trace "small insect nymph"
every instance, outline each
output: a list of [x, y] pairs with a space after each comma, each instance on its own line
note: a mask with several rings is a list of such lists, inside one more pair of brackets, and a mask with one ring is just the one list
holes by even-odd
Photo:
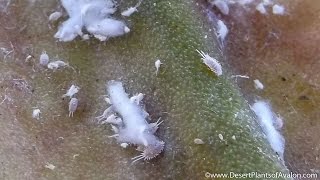
[[222, 141], [224, 141], [224, 138], [222, 134], [218, 134], [219, 139]]
[[140, 5], [142, 1], [143, 0], [140, 0], [134, 7], [130, 7], [126, 10], [122, 12], [121, 13], [122, 16], [128, 17], [132, 15], [133, 13], [139, 11], [137, 9]]
[[254, 80], [254, 85], [256, 89], [260, 90], [264, 89], [264, 85], [257, 79]]
[[102, 115], [96, 118], [101, 122], [110, 124], [115, 134], [109, 137], [115, 138], [122, 147], [127, 147], [126, 143], [137, 147], [137, 150], [141, 152], [139, 155], [133, 158], [133, 163], [143, 159], [148, 160], [152, 159], [159, 155], [164, 149], [165, 143], [157, 138], [155, 134], [161, 123], [160, 118], [156, 122], [152, 123], [148, 123], [146, 119], [148, 113], [145, 110], [140, 104], [143, 97], [142, 93], [129, 98], [123, 87], [122, 83], [117, 81], [109, 81], [107, 88], [112, 105], [108, 108], [105, 111]]
[[211, 71], [212, 71], [218, 76], [222, 75], [222, 67], [218, 61], [202, 51], [196, 50], [202, 57], [201, 59], [202, 59], [204, 64], [208, 66]]
[[135, 7], [131, 7], [121, 13], [121, 15], [127, 17], [131, 16], [134, 12], [137, 12], [137, 8]]
[[280, 15], [284, 15], [285, 13], [285, 8], [281, 5], [275, 4], [272, 8], [272, 10], [273, 14]]
[[39, 120], [41, 112], [40, 109], [34, 109], [32, 115], [32, 117]]
[[113, 106], [109, 107], [106, 109], [104, 111], [102, 115], [96, 117], [96, 118], [98, 122], [99, 123], [103, 123], [103, 120], [107, 118], [111, 115], [112, 115], [113, 112], [112, 107]]
[[163, 63], [158, 59], [159, 60], [155, 61], [156, 72], [156, 76], [158, 72], [160, 67]]
[[73, 117], [73, 115], [77, 108], [78, 104], [78, 99], [76, 98], [72, 98], [69, 103], [69, 117]]
[[25, 60], [25, 62], [29, 62], [29, 60], [33, 58], [31, 55], [28, 55]]
[[194, 143], [200, 145], [204, 144], [204, 141], [202, 139], [196, 138], [195, 140], [194, 138]]
[[63, 97], [70, 96], [68, 97], [72, 98], [72, 96], [79, 92], [80, 89], [81, 88], [75, 85], [73, 85], [68, 89], [67, 93], [62, 96]]
[[51, 62], [47, 65], [48, 69], [50, 69], [55, 70], [61, 67], [64, 67], [69, 66], [68, 63], [65, 62], [60, 60], [55, 61]]
[[138, 106], [143, 99], [144, 97], [144, 94], [142, 93], [138, 93], [140, 94], [137, 94], [131, 97], [130, 100], [132, 102], [137, 104]]
[[49, 63], [49, 57], [47, 53], [45, 52], [47, 51], [43, 51], [41, 55], [40, 56], [39, 61], [40, 65], [45, 66]]

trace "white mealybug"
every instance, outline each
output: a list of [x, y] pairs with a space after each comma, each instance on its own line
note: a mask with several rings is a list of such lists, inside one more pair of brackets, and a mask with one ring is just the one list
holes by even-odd
[[63, 97], [69, 96], [71, 99], [73, 95], [77, 93], [78, 93], [78, 92], [80, 89], [81, 88], [75, 85], [73, 85], [68, 89], [67, 93], [62, 96]]
[[219, 20], [218, 19], [217, 26], [217, 37], [221, 40], [222, 44], [224, 40], [227, 35], [229, 30], [228, 29], [226, 25], [225, 25], [223, 21]]
[[49, 15], [49, 20], [50, 22], [57, 21], [62, 15], [62, 13], [60, 12], [53, 12], [53, 13]]
[[28, 61], [33, 58], [32, 57], [31, 55], [28, 55], [25, 60], [25, 62], [30, 62]]
[[137, 9], [140, 5], [142, 1], [143, 0], [140, 0], [134, 7], [130, 7], [126, 10], [122, 12], [121, 13], [122, 16], [128, 17], [132, 15], [133, 13], [139, 11]]
[[106, 102], [111, 105], [112, 104], [110, 98], [106, 97], [104, 98], [105, 102]]
[[236, 140], [236, 138], [234, 134], [232, 137], [233, 140]]
[[112, 109], [112, 105], [111, 107], [107, 108], [103, 113], [102, 115], [96, 117], [96, 118], [98, 122], [98, 123], [102, 123], [103, 120], [107, 118], [113, 113]]
[[107, 120], [104, 120], [100, 123], [103, 124], [109, 123], [111, 124], [120, 125], [120, 127], [123, 123], [121, 118], [113, 114], [109, 116], [105, 119]]
[[230, 77], [235, 78], [242, 78], [249, 79], [250, 77], [246, 75], [233, 75]]
[[127, 26], [126, 26], [124, 22], [110, 18], [107, 18], [100, 21], [94, 21], [91, 23], [86, 27], [87, 31], [93, 35], [101, 41], [106, 40], [109, 38], [114, 37], [121, 36], [131, 31], [130, 30]]
[[210, 69], [212, 71], [218, 76], [222, 75], [222, 67], [218, 61], [214, 58], [213, 58], [207, 54], [206, 54], [202, 51], [196, 50], [202, 57], [203, 63], [207, 65]]
[[137, 104], [138, 106], [143, 99], [144, 97], [144, 94], [142, 93], [138, 93], [140, 94], [137, 94], [131, 97], [130, 100], [132, 102]]
[[83, 34], [80, 30], [84, 29], [92, 35], [100, 35], [98, 40], [108, 40], [108, 38], [114, 37], [121, 36], [130, 31], [128, 27], [126, 27], [125, 23], [121, 21], [112, 18], [111, 15], [116, 11], [115, 4], [113, 0], [83, 0], [79, 1], [75, 0], [62, 0], [62, 5], [70, 18], [62, 23], [54, 37], [64, 42], [71, 41], [78, 36], [82, 36]]
[[280, 15], [284, 15], [285, 11], [285, 8], [283, 6], [275, 4], [272, 8], [272, 10], [273, 14]]
[[94, 37], [99, 40], [101, 41], [105, 41], [109, 38], [108, 37], [96, 34], [95, 33]]
[[[112, 124], [116, 126], [118, 130], [116, 130], [114, 135], [109, 136], [115, 138], [120, 143], [124, 143], [131, 144], [137, 146], [137, 150], [142, 152], [133, 158], [132, 164], [136, 162], [143, 159], [148, 160], [152, 159], [159, 155], [164, 149], [165, 143], [155, 136], [155, 133], [161, 123], [160, 119], [156, 122], [152, 123], [148, 123], [143, 113], [144, 109], [129, 99], [128, 95], [125, 91], [123, 86], [121, 82], [117, 81], [111, 81], [107, 83], [107, 88], [109, 95], [110, 99], [112, 103], [111, 110], [122, 118], [115, 118], [116, 115], [111, 115], [111, 118], [107, 118], [108, 123]], [[111, 111], [107, 110], [106, 115]], [[106, 117], [104, 114], [100, 117]]]
[[121, 15], [127, 17], [131, 16], [134, 12], [137, 12], [137, 7], [129, 7], [128, 9], [122, 12], [121, 11]]
[[32, 117], [39, 120], [41, 112], [40, 109], [34, 109], [32, 115]]
[[123, 148], [126, 148], [130, 145], [127, 143], [122, 143], [119, 145]]
[[155, 61], [156, 72], [156, 76], [158, 72], [160, 67], [163, 63], [159, 60], [159, 59]]
[[46, 163], [45, 168], [52, 170], [56, 169], [55, 168], [55, 166], [54, 165], [50, 163]]
[[47, 65], [48, 69], [50, 69], [55, 70], [61, 67], [65, 67], [70, 65], [69, 64], [63, 61], [59, 60], [51, 62]]
[[130, 31], [130, 30], [126, 25], [124, 28], [124, 32], [127, 33], [131, 32]]
[[264, 85], [257, 79], [256, 80], [255, 78], [254, 83], [255, 88], [260, 90], [264, 89]]
[[47, 53], [45, 52], [47, 51], [43, 51], [41, 55], [40, 56], [39, 61], [40, 65], [45, 66], [49, 63], [49, 57]]
[[219, 139], [222, 141], [224, 140], [223, 135], [222, 134], [218, 134]]
[[194, 138], [194, 143], [199, 145], [204, 144], [204, 141], [202, 139], [196, 138], [195, 140]]
[[76, 111], [78, 104], [78, 99], [76, 98], [71, 98], [70, 102], [69, 103], [69, 117], [73, 117], [74, 112]]
[[256, 10], [260, 12], [262, 14], [267, 14], [266, 8], [265, 7], [263, 3], [259, 3], [256, 7]]

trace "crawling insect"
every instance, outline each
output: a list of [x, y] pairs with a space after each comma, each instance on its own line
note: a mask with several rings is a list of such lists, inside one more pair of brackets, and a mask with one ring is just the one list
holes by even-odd
[[260, 90], [264, 89], [264, 85], [257, 79], [256, 79], [252, 82], [254, 82], [254, 85], [256, 89]]
[[119, 145], [123, 148], [126, 148], [130, 145], [127, 143], [122, 143]]
[[78, 104], [78, 99], [76, 98], [71, 98], [70, 102], [69, 103], [69, 117], [73, 117], [74, 112], [76, 111]]
[[158, 59], [159, 60], [155, 61], [156, 72], [156, 76], [158, 72], [160, 67], [163, 63]]
[[224, 138], [222, 134], [218, 134], [219, 139], [222, 141], [224, 141]]
[[40, 54], [40, 58], [39, 61], [40, 65], [45, 66], [49, 63], [49, 57], [47, 53], [45, 52], [47, 51], [43, 51], [41, 55]]
[[158, 129], [161, 123], [163, 123], [163, 119], [161, 122], [160, 119], [161, 121], [161, 116], [156, 122], [152, 123], [151, 122], [148, 126], [149, 133], [150, 133], [154, 134]]
[[25, 60], [25, 62], [29, 62], [29, 60], [33, 58], [31, 55], [28, 55]]
[[213, 58], [207, 54], [206, 54], [202, 51], [196, 50], [202, 57], [203, 63], [209, 67], [211, 71], [212, 71], [218, 76], [222, 75], [222, 67], [218, 61], [214, 58]]
[[204, 144], [204, 141], [202, 139], [196, 138], [195, 140], [194, 138], [194, 143], [200, 145]]
[[275, 4], [272, 8], [272, 10], [273, 14], [280, 15], [284, 15], [285, 13], [285, 8], [281, 5]]
[[130, 100], [132, 102], [138, 105], [139, 105], [142, 100], [143, 100], [144, 96], [144, 94], [140, 93], [138, 94], [137, 94], [131, 97]]
[[102, 115], [101, 115], [95, 118], [97, 119], [99, 123], [103, 122], [101, 121], [107, 118], [113, 113], [112, 106], [111, 106], [105, 110]]
[[48, 69], [56, 70], [57, 69], [61, 67], [65, 67], [70, 65], [69, 64], [63, 61], [59, 60], [51, 62], [48, 64], [47, 65]]
[[140, 5], [142, 1], [143, 0], [140, 0], [134, 7], [130, 7], [126, 10], [122, 12], [121, 13], [122, 16], [128, 17], [132, 15], [133, 13], [139, 11], [137, 9]]
[[123, 124], [122, 120], [121, 118], [116, 116], [113, 114], [111, 115], [110, 116], [105, 119], [107, 120], [102, 121], [101, 124], [110, 123], [110, 124], [114, 124], [120, 126], [124, 125]]
[[68, 90], [67, 93], [62, 96], [63, 98], [69, 96], [67, 97], [73, 98], [71, 97], [75, 95], [75, 94], [79, 92], [80, 89], [81, 88], [76, 85], [72, 85]]
[[131, 16], [134, 12], [137, 12], [137, 7], [129, 7], [129, 8], [121, 13], [122, 16], [126, 16], [127, 17]]
[[[122, 83], [117, 81], [110, 81], [107, 88], [112, 105], [112, 106], [108, 108], [101, 117], [107, 117], [104, 114], [117, 113], [122, 119], [121, 123], [115, 119], [114, 120], [115, 115], [111, 115], [111, 119], [108, 123], [112, 124], [112, 128], [115, 134], [109, 137], [115, 138], [119, 144], [125, 143], [137, 146], [137, 150], [142, 152], [132, 159], [132, 164], [136, 162], [143, 159], [148, 160], [152, 159], [159, 155], [164, 149], [165, 143], [159, 139], [155, 134], [161, 123], [160, 119], [153, 123], [149, 123], [146, 121], [145, 110], [140, 106], [136, 103], [131, 101], [128, 96], [123, 87]], [[112, 110], [108, 109], [112, 107]]]
[[34, 109], [32, 115], [32, 117], [39, 120], [41, 112], [40, 109]]

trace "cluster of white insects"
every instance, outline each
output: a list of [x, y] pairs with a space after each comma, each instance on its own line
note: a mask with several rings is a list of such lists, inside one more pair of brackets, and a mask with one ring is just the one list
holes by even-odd
[[[232, 4], [238, 4], [242, 6], [253, 3], [255, 1], [241, 0], [236, 1], [230, 0], [208, 0], [211, 5], [216, 7], [223, 15], [228, 15], [230, 11], [229, 5]], [[275, 15], [283, 15], [285, 14], [285, 10], [284, 6], [278, 4], [274, 4], [271, 0], [261, 0], [261, 2], [257, 4], [255, 9], [262, 14], [267, 14], [267, 11], [266, 7], [272, 6], [272, 13]], [[229, 31], [226, 25], [222, 20], [218, 20], [216, 24], [216, 35], [218, 38], [220, 42], [222, 47], [224, 46], [224, 41]]]
[[[125, 148], [129, 146], [135, 146], [142, 153], [131, 159], [135, 162], [143, 159], [148, 160], [152, 159], [159, 155], [164, 149], [165, 143], [156, 137], [155, 134], [162, 122], [160, 118], [155, 122], [151, 123], [146, 122], [150, 119], [149, 113], [144, 109], [142, 102], [145, 94], [139, 93], [129, 98], [123, 87], [121, 82], [115, 81], [110, 81], [107, 85], [107, 89], [109, 97], [104, 99], [110, 105], [100, 116], [96, 117], [99, 124], [110, 124], [112, 131], [116, 134], [109, 136], [115, 138], [121, 147]], [[107, 27], [103, 27], [105, 31], [109, 33], [108, 36], [117, 36], [119, 26], [124, 30], [121, 34], [128, 33], [130, 30], [120, 21], [112, 19], [107, 16], [99, 22], [92, 22], [89, 24], [76, 24], [72, 27], [68, 25], [78, 18], [83, 18], [88, 17], [88, 14], [93, 13], [93, 8], [99, 7], [99, 4], [105, 4], [100, 0], [95, 4], [88, 4], [87, 1], [81, 0], [79, 6], [70, 6], [72, 0], [62, 0], [62, 4], [66, 9], [70, 18], [60, 26], [59, 30], [55, 36], [61, 41], [67, 41], [72, 40], [79, 35], [84, 39], [89, 39], [90, 35], [82, 33], [82, 27], [84, 27], [95, 37], [103, 41], [107, 39], [106, 34], [103, 34], [98, 27], [99, 23], [108, 24], [112, 25], [111, 29], [107, 29]], [[222, 66], [216, 59], [207, 54], [202, 51], [196, 50], [200, 55], [203, 62], [213, 72], [218, 76], [222, 75]], [[66, 97], [70, 98], [69, 105], [69, 117], [72, 117], [77, 109], [79, 101], [75, 96], [80, 90], [78, 86], [73, 84], [62, 97]], [[50, 62], [50, 58], [47, 52], [43, 51], [39, 59], [39, 65], [55, 70], [61, 67], [69, 66], [69, 64], [59, 60]], [[228, 31], [223, 22], [219, 20], [218, 25], [217, 35], [222, 42], [227, 35]], [[136, 12], [142, 1], [141, 0], [134, 6], [129, 8], [121, 13], [121, 15], [127, 17]], [[49, 17], [49, 22], [57, 21], [62, 16], [62, 12], [54, 12]], [[154, 62], [155, 70], [157, 76], [163, 64], [159, 58]], [[113, 14], [115, 10], [112, 2], [104, 10], [106, 14]], [[39, 109], [35, 109], [32, 116], [37, 119], [41, 113]], [[203, 140], [196, 138], [194, 141], [195, 144], [204, 144]], [[76, 15], [74, 9], [80, 9], [80, 16]], [[223, 6], [223, 4], [216, 2], [216, 6]], [[226, 15], [230, 9], [226, 9]]]
[[76, 94], [77, 94], [80, 89], [78, 86], [74, 85], [73, 85], [68, 89], [67, 93], [62, 96], [63, 97], [67, 97], [71, 98], [69, 102], [69, 117], [73, 117], [73, 115], [76, 110], [77, 109], [79, 100], [73, 96]]
[[[117, 11], [117, 4], [112, 0], [97, 0], [93, 1], [83, 0], [61, 0], [62, 5], [65, 9], [69, 17], [69, 18], [61, 24], [58, 31], [54, 37], [63, 42], [71, 41], [78, 36], [82, 37], [83, 40], [87, 40], [91, 37], [95, 37], [101, 41], [105, 41], [113, 37], [121, 36], [130, 32], [130, 29], [126, 25], [124, 21], [115, 19], [112, 15]], [[121, 14], [124, 17], [128, 17], [135, 13], [143, 0], [139, 0], [139, 1], [134, 7], [130, 7], [126, 10], [122, 11]], [[53, 22], [58, 20], [62, 16], [62, 12], [53, 12], [49, 17], [49, 22]], [[84, 34], [83, 31], [84, 30], [89, 34]]]
[[40, 54], [39, 63], [40, 65], [48, 68], [49, 69], [56, 70], [62, 67], [69, 67], [69, 64], [61, 60], [58, 60], [50, 62], [49, 55], [45, 52], [47, 51], [43, 51], [41, 55]]
[[[62, 97], [64, 98], [66, 97], [70, 98], [69, 105], [69, 117], [73, 117], [74, 112], [77, 110], [78, 105], [79, 101], [75, 96], [79, 91], [80, 89], [79, 87], [75, 85], [71, 85], [71, 86], [67, 91]], [[40, 118], [41, 110], [39, 108], [35, 108], [32, 113], [32, 117], [35, 119], [39, 120]]]
[[276, 4], [272, 1], [274, 0], [262, 0], [259, 2], [260, 1], [246, 0], [209, 0], [209, 3], [217, 8], [222, 14], [227, 15], [229, 14], [229, 5], [236, 4], [238, 4], [242, 6], [245, 6], [249, 4], [253, 4], [258, 3], [256, 6], [256, 10], [262, 14], [267, 14], [267, 10], [266, 7], [271, 6], [272, 6], [272, 13], [276, 15], [284, 15], [285, 13], [285, 9], [282, 5]]
[[110, 103], [110, 107], [105, 110], [101, 116], [96, 117], [96, 118], [100, 124], [110, 124], [112, 129], [115, 134], [109, 137], [116, 138], [121, 147], [125, 148], [129, 145], [137, 146], [137, 150], [142, 152], [141, 154], [133, 158], [133, 163], [142, 159], [149, 160], [156, 157], [163, 151], [165, 143], [157, 138], [154, 134], [158, 129], [160, 124], [164, 121], [159, 120], [153, 123], [147, 123], [146, 119], [150, 116], [145, 110], [141, 104], [144, 96], [141, 92], [129, 98], [124, 89], [121, 82], [115, 81], [110, 81], [107, 86], [108, 92], [110, 97], [105, 100]]
[[[69, 64], [61, 60], [58, 60], [50, 62], [50, 60], [49, 56], [46, 51], [42, 51], [42, 52], [39, 57], [39, 65], [45, 67], [52, 70], [56, 70], [62, 67], [71, 67]], [[77, 98], [73, 97], [78, 92], [80, 88], [78, 86], [74, 85], [72, 85], [69, 89], [66, 94], [63, 95], [63, 97], [68, 97], [70, 98], [69, 107], [69, 117], [73, 117], [73, 114], [76, 110], [79, 102]], [[40, 119], [41, 110], [39, 108], [35, 108], [34, 110], [33, 108], [32, 117], [35, 119]], [[31, 55], [28, 55], [25, 60], [26, 62], [33, 58]]]

